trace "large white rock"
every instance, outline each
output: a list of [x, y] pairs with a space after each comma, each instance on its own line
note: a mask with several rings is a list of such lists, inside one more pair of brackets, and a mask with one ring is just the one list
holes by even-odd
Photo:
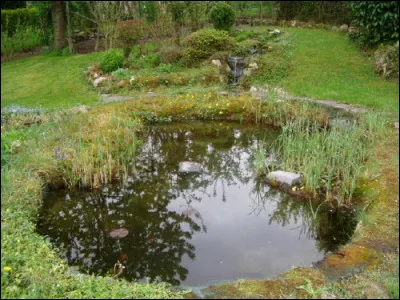
[[102, 82], [106, 80], [106, 77], [102, 77], [104, 76], [100, 77], [99, 77], [95, 79], [93, 83], [94, 87], [98, 87], [98, 85], [102, 83]]
[[202, 170], [202, 165], [199, 163], [187, 161], [183, 162], [180, 162], [179, 165], [179, 172], [182, 173], [200, 173]]
[[267, 174], [267, 181], [270, 182], [283, 184], [291, 186], [290, 187], [300, 183], [302, 178], [301, 174], [278, 170], [279, 171], [274, 171]]
[[217, 67], [221, 67], [222, 65], [220, 61], [221, 60], [216, 59], [218, 60], [212, 60], [212, 64], [216, 65]]

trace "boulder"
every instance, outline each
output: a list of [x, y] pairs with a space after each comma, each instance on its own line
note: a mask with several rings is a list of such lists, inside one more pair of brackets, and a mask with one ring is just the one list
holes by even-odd
[[115, 229], [110, 232], [109, 234], [111, 238], [118, 239], [123, 238], [127, 236], [129, 232], [127, 229], [123, 228], [118, 228], [120, 229]]
[[348, 31], [348, 27], [349, 28], [347, 24], [344, 24], [339, 27], [340, 31]]
[[119, 88], [125, 88], [129, 86], [129, 81], [127, 80], [120, 80], [118, 84]]
[[212, 60], [212, 64], [216, 65], [217, 67], [221, 67], [222, 65], [221, 61], [217, 59], [216, 60]]
[[351, 33], [357, 33], [358, 32], [358, 28], [353, 26], [351, 26], [348, 28], [348, 32]]
[[202, 170], [202, 165], [199, 163], [187, 161], [183, 162], [180, 162], [179, 165], [179, 173], [200, 173]]
[[331, 30], [332, 28], [332, 30], [337, 32], [340, 31], [340, 28], [336, 26], [332, 26]]
[[266, 178], [268, 182], [274, 184], [276, 183], [285, 185], [291, 187], [297, 184], [300, 184], [302, 179], [302, 175], [298, 173], [294, 173], [280, 170], [276, 171], [275, 171], [268, 173]]
[[101, 76], [101, 77], [96, 78], [93, 82], [94, 87], [98, 87], [102, 82], [106, 80], [106, 77]]
[[256, 62], [253, 62], [249, 64], [249, 68], [254, 69], [258, 69], [258, 66]]

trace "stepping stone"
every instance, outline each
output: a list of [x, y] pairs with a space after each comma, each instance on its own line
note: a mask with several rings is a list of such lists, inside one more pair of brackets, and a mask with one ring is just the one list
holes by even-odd
[[182, 173], [200, 173], [202, 170], [202, 165], [199, 163], [187, 161], [185, 162], [180, 162], [179, 165], [179, 172]]
[[124, 96], [108, 94], [101, 94], [99, 101], [99, 102], [106, 103], [119, 101], [123, 101], [132, 100], [133, 98], [134, 97]]
[[287, 185], [291, 187], [301, 182], [302, 176], [301, 174], [278, 170], [279, 171], [275, 171], [268, 173], [266, 178], [268, 183], [277, 183]]

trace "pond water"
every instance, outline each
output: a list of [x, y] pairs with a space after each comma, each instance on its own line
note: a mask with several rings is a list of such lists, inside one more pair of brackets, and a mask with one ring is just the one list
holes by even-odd
[[[318, 213], [318, 217], [314, 220], [307, 201], [293, 198], [268, 186], [263, 180], [257, 180], [252, 169], [252, 151], [262, 142], [273, 143], [280, 131], [258, 126], [226, 122], [191, 122], [148, 127], [140, 134], [143, 142], [134, 161], [135, 171], [130, 175], [128, 186], [110, 185], [97, 192], [79, 191], [55, 191], [46, 193], [41, 209], [37, 227], [39, 232], [56, 245], [70, 265], [77, 266], [81, 272], [100, 274], [113, 274], [114, 265], [119, 261], [126, 267], [120, 276], [129, 280], [161, 280], [175, 285], [196, 287], [218, 282], [243, 278], [263, 278], [276, 275], [294, 266], [309, 266], [348, 240], [355, 227], [355, 219], [351, 212], [340, 212], [324, 206]], [[201, 173], [191, 174], [179, 174], [179, 162], [191, 161], [200, 163], [203, 167]], [[120, 232], [124, 233], [118, 239], [115, 235]]]

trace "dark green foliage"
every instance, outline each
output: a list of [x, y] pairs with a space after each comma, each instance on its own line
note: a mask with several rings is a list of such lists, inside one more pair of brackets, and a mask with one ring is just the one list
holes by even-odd
[[102, 58], [100, 65], [101, 69], [106, 73], [109, 73], [114, 71], [123, 66], [125, 61], [124, 54], [123, 52], [117, 49], [110, 49], [109, 51], [105, 52]]
[[27, 26], [35, 27], [39, 27], [40, 25], [39, 11], [35, 8], [19, 8], [21, 9], [7, 10], [1, 10], [1, 32], [7, 31], [8, 35], [13, 35], [16, 31], [18, 27], [29, 27]]
[[235, 22], [235, 13], [233, 9], [230, 5], [225, 2], [218, 2], [210, 11], [210, 18], [215, 28], [221, 30], [225, 30], [229, 31], [231, 29]]
[[278, 8], [278, 19], [283, 20], [290, 20], [295, 19], [301, 21], [312, 21], [318, 23], [335, 24], [339, 25], [344, 24], [348, 24], [350, 21], [350, 11], [348, 2], [344, 1], [275, 1]]
[[184, 43], [186, 47], [183, 57], [184, 63], [187, 65], [194, 65], [203, 59], [207, 59], [215, 52], [224, 50], [228, 50], [233, 48], [235, 44], [234, 40], [229, 36], [227, 32], [214, 29], [207, 28], [198, 31], [192, 34], [186, 39]]
[[160, 50], [161, 63], [167, 63], [165, 64], [175, 63], [179, 61], [182, 57], [183, 56], [183, 52], [181, 48], [175, 45], [166, 45], [168, 46], [163, 46]]
[[138, 66], [141, 68], [152, 68], [158, 66], [160, 63], [161, 62], [160, 55], [155, 53], [149, 53], [143, 57], [140, 57], [137, 61]]
[[146, 18], [149, 23], [153, 23], [156, 20], [159, 13], [159, 9], [158, 4], [156, 1], [147, 1], [145, 2], [146, 7], [145, 8]]
[[382, 43], [399, 40], [399, 2], [395, 1], [353, 1], [350, 3], [351, 11], [355, 26], [359, 27], [358, 37], [363, 45], [372, 46]]
[[26, 6], [26, 1], [1, 1], [1, 9], [10, 9], [25, 8]]

